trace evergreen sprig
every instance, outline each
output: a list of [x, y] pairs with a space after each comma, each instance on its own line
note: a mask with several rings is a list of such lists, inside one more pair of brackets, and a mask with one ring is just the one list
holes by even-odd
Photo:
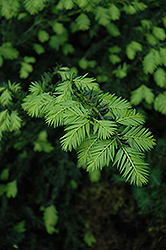
[[70, 71], [65, 68], [61, 68], [56, 72], [61, 76], [62, 80], [55, 84], [52, 91], [48, 92], [42, 82], [33, 82], [29, 89], [30, 93], [24, 100], [22, 107], [31, 116], [39, 117], [44, 116], [46, 123], [55, 127], [64, 126], [65, 133], [60, 139], [63, 150], [67, 151], [76, 150], [78, 157], [78, 164], [87, 168], [88, 171], [93, 171], [97, 169], [101, 169], [105, 166], [109, 166], [111, 162], [116, 165], [122, 175], [133, 184], [140, 186], [147, 183], [149, 170], [147, 165], [144, 161], [144, 152], [153, 148], [155, 141], [150, 131], [142, 126], [144, 122], [144, 117], [131, 107], [130, 103], [121, 98], [109, 93], [104, 94], [100, 89], [98, 85], [93, 78], [88, 78], [87, 75], [74, 77]]

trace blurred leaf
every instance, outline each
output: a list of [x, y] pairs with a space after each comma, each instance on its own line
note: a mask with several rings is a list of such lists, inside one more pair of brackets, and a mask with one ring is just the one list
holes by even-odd
[[54, 234], [52, 233], [56, 232], [56, 229], [54, 228], [58, 221], [58, 215], [57, 215], [58, 213], [55, 207], [53, 206], [55, 205], [52, 205], [44, 209], [44, 212], [43, 217], [46, 229], [49, 234]]
[[153, 31], [152, 31], [154, 36], [160, 40], [163, 41], [166, 39], [166, 34], [164, 29], [159, 27], [153, 27]]
[[44, 47], [42, 45], [36, 43], [33, 45], [35, 52], [36, 50], [37, 55], [38, 53], [39, 55], [44, 53], [45, 51]]
[[70, 54], [74, 52], [74, 48], [71, 44], [67, 43], [65, 43], [63, 47], [63, 53], [66, 55]]
[[110, 20], [111, 16], [110, 18], [109, 10], [103, 7], [99, 6], [97, 6], [95, 12], [95, 18], [98, 22], [100, 24], [104, 26], [108, 25], [110, 22]]
[[136, 13], [137, 12], [133, 5], [130, 4], [128, 5], [125, 4], [123, 8], [123, 9], [126, 13], [127, 14], [132, 15]]
[[166, 92], [162, 93], [161, 93], [155, 98], [154, 105], [155, 110], [160, 112], [165, 115], [166, 115]]
[[115, 37], [119, 36], [120, 35], [121, 35], [119, 28], [114, 24], [112, 23], [108, 23], [110, 24], [106, 25], [107, 30], [109, 33], [110, 34]]
[[131, 92], [131, 104], [134, 105], [138, 105], [144, 100], [149, 104], [153, 103], [154, 101], [154, 97], [155, 97], [153, 93], [152, 89], [149, 88], [144, 85], [142, 85], [135, 90]]
[[[12, 44], [9, 42], [5, 42], [7, 43], [3, 43], [0, 47], [0, 55], [4, 57], [5, 59], [14, 60], [12, 59], [17, 59], [19, 55], [19, 53], [17, 49], [13, 48]], [[2, 65], [2, 60], [1, 63]]]
[[84, 30], [88, 30], [90, 25], [90, 20], [86, 14], [82, 13], [77, 17], [76, 21], [77, 25], [79, 29], [79, 30], [83, 30], [84, 32]]
[[92, 183], [97, 182], [101, 179], [101, 171], [97, 169], [93, 171], [91, 171], [89, 172], [89, 176], [90, 180]]
[[22, 233], [26, 231], [25, 225], [25, 221], [24, 220], [20, 222], [13, 227], [13, 230], [17, 232], [18, 233]]
[[96, 239], [93, 234], [89, 231], [85, 233], [84, 238], [85, 243], [90, 247], [94, 244], [92, 243], [96, 243]]
[[151, 49], [149, 53], [144, 57], [143, 62], [143, 68], [145, 73], [148, 74], [148, 73], [152, 74], [159, 64], [160, 65], [162, 63], [162, 59], [159, 51], [152, 49]]
[[8, 170], [7, 168], [3, 170], [0, 176], [0, 179], [4, 181], [8, 179], [9, 175], [9, 168]]
[[51, 143], [48, 142], [47, 137], [47, 132], [48, 131], [44, 130], [40, 132], [38, 136], [38, 138], [34, 143], [34, 151], [39, 151], [39, 152], [43, 151], [47, 153], [51, 153], [50, 152], [55, 149], [54, 148], [51, 144]]
[[2, 196], [6, 191], [6, 185], [0, 185], [0, 196]]
[[17, 186], [17, 182], [18, 181], [14, 180], [13, 181], [8, 183], [6, 187], [6, 194], [7, 198], [12, 198], [10, 197], [15, 198], [16, 197], [18, 192]]
[[112, 55], [110, 55], [109, 58], [110, 62], [114, 64], [121, 62], [121, 58], [118, 56], [114, 54]]
[[43, 43], [49, 40], [49, 36], [48, 32], [47, 32], [44, 30], [39, 30], [38, 34], [38, 38], [41, 43]]
[[164, 69], [160, 67], [159, 67], [154, 74], [154, 79], [158, 86], [162, 87], [166, 87], [166, 73]]
[[78, 185], [76, 181], [72, 179], [70, 182], [71, 185], [73, 189], [77, 189], [78, 187]]
[[117, 76], [115, 77], [117, 77], [121, 79], [126, 77], [127, 75], [127, 68], [128, 68], [126, 63], [123, 63], [123, 67], [122, 65], [119, 65], [117, 69], [112, 72]]
[[120, 16], [120, 10], [119, 9], [115, 4], [111, 4], [109, 8], [109, 12], [111, 16], [111, 19], [114, 20], [119, 20]]
[[137, 50], [138, 51], [142, 51], [142, 45], [139, 43], [135, 41], [133, 41], [127, 45], [126, 50], [127, 57], [131, 60], [133, 60], [135, 58]]

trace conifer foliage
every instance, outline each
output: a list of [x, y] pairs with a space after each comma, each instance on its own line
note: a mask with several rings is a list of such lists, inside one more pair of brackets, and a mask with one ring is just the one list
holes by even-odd
[[62, 80], [50, 86], [46, 81], [32, 83], [29, 88], [30, 92], [23, 101], [22, 108], [32, 117], [44, 117], [47, 124], [55, 127], [64, 126], [65, 134], [60, 138], [62, 149], [68, 151], [76, 150], [78, 157], [78, 165], [86, 167], [88, 171], [100, 170], [105, 166], [109, 166], [111, 162], [116, 165], [123, 177], [131, 183], [140, 186], [147, 183], [149, 170], [147, 165], [144, 161], [144, 152], [152, 148], [155, 144], [153, 137], [150, 131], [142, 126], [144, 122], [144, 117], [134, 109], [131, 109], [130, 103], [121, 98], [109, 93], [103, 93], [93, 78], [88, 78], [87, 75], [81, 76], [74, 76], [70, 70], [66, 68], [57, 68], [54, 73], [60, 74]]

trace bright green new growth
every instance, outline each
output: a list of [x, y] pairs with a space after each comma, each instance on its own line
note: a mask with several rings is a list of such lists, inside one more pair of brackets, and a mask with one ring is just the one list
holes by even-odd
[[32, 83], [30, 87], [30, 93], [23, 101], [22, 107], [31, 117], [44, 117], [47, 124], [55, 127], [64, 126], [65, 134], [60, 139], [63, 150], [68, 151], [76, 150], [78, 157], [78, 165], [87, 168], [88, 171], [101, 170], [104, 166], [108, 166], [112, 163], [116, 165], [123, 177], [132, 184], [139, 186], [147, 183], [149, 171], [147, 163], [144, 162], [144, 152], [150, 150], [155, 144], [153, 137], [150, 131], [142, 126], [144, 122], [143, 116], [132, 109], [130, 103], [125, 100], [108, 93], [104, 94], [100, 89], [98, 85], [93, 78], [88, 78], [87, 75], [74, 77], [70, 70], [66, 68], [57, 69], [53, 74], [59, 74], [63, 80], [54, 84], [50, 84], [51, 80], [46, 74], [43, 78], [41, 82]]

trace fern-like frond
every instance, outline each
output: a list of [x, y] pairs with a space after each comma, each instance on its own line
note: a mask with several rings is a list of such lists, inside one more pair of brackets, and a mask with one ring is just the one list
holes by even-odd
[[29, 90], [32, 94], [37, 95], [38, 95], [44, 92], [44, 91], [40, 83], [36, 82], [31, 82], [31, 84]]
[[116, 140], [116, 138], [111, 138], [113, 139], [99, 141], [99, 140], [90, 148], [89, 155], [87, 163], [87, 170], [89, 171], [93, 171], [97, 169], [101, 169], [100, 170], [105, 166], [108, 166], [110, 163], [110, 161], [113, 161], [115, 155], [117, 143]]
[[4, 43], [0, 46], [0, 52], [1, 56], [2, 56], [6, 59], [13, 60], [18, 58], [19, 54], [18, 50], [14, 48], [13, 49], [12, 43], [8, 42]]
[[84, 119], [84, 120], [79, 121], [74, 124], [71, 125], [66, 127], [65, 130], [67, 132], [61, 139], [61, 141], [62, 149], [66, 151], [71, 151], [73, 147], [75, 149], [82, 143], [86, 136], [90, 134], [90, 121], [88, 119]]
[[155, 98], [154, 105], [155, 110], [160, 112], [165, 115], [166, 115], [166, 91], [162, 93], [161, 93]]
[[73, 106], [69, 105], [64, 114], [65, 125], [70, 124], [72, 124], [80, 120], [81, 118], [81, 120], [86, 119], [88, 118], [88, 114], [87, 109], [85, 109], [81, 103], [76, 102], [75, 101]]
[[[58, 104], [57, 104], [54, 99], [53, 102], [45, 108], [45, 119], [47, 124], [48, 122], [48, 125], [54, 125], [54, 127], [56, 127], [64, 125], [64, 121], [66, 120], [69, 118], [67, 117], [68, 116], [64, 116], [68, 109], [72, 108], [78, 104], [78, 102], [70, 100], [66, 101], [67, 102], [62, 102]], [[66, 119], [64, 118], [66, 117]]]
[[11, 112], [10, 117], [10, 123], [11, 123], [10, 127], [10, 131], [13, 131], [19, 129], [21, 126], [21, 121], [22, 121], [18, 114], [19, 113], [15, 110]]
[[161, 65], [162, 63], [162, 59], [160, 55], [159, 51], [152, 49], [151, 49], [149, 53], [144, 57], [143, 62], [143, 69], [145, 73], [146, 74], [151, 73], [149, 74], [153, 74], [158, 65]]
[[99, 90], [99, 85], [96, 83], [94, 78], [89, 78], [85, 77], [88, 75], [86, 74], [83, 76], [79, 76], [73, 79], [73, 81], [78, 90], [86, 91], [87, 92], [92, 89], [95, 91], [99, 91], [100, 89]]
[[36, 96], [32, 94], [29, 95], [24, 98], [22, 106], [25, 111], [27, 111], [28, 114], [33, 117], [42, 117], [44, 115], [46, 106], [53, 102], [53, 97], [47, 93], [43, 93], [41, 94]]
[[7, 0], [1, 0], [0, 3], [1, 11], [1, 15], [5, 17], [7, 19], [11, 19], [11, 18], [16, 16], [18, 14], [20, 6], [19, 0], [15, 0], [11, 1]]
[[94, 135], [91, 135], [85, 139], [77, 149], [78, 161], [78, 165], [81, 166], [86, 167], [87, 165], [87, 163], [90, 157], [90, 151], [93, 146], [98, 140], [98, 136]]
[[143, 126], [137, 126], [139, 127], [134, 127], [130, 129], [127, 133], [123, 135], [123, 138], [127, 140], [127, 141], [131, 147], [136, 149], [140, 151], [147, 151], [153, 148], [155, 144], [155, 139], [153, 139], [153, 137], [151, 133], [148, 129], [141, 127]]
[[72, 82], [71, 80], [66, 80], [65, 82], [59, 83], [57, 87], [56, 88], [55, 94], [56, 96], [56, 103], [59, 103], [67, 100], [71, 100], [73, 95]]
[[94, 122], [93, 131], [95, 135], [97, 133], [99, 139], [104, 140], [105, 140], [111, 137], [115, 132], [117, 128], [117, 124], [115, 122], [106, 120], [96, 120], [94, 117], [93, 121], [94, 119]]
[[15, 93], [21, 90], [21, 88], [20, 83], [15, 83], [17, 82], [11, 83], [10, 79], [9, 81], [8, 79], [8, 84], [7, 84], [9, 89], [13, 92], [15, 92]]
[[117, 167], [122, 175], [126, 180], [130, 180], [130, 184], [135, 184], [138, 186], [142, 186], [142, 185], [147, 183], [149, 174], [149, 171], [148, 164], [144, 162], [143, 155], [143, 154], [138, 152], [138, 151], [131, 149], [132, 148], [122, 146], [118, 151], [115, 158], [114, 163], [115, 164], [117, 164]]
[[0, 112], [0, 131], [5, 131], [9, 129], [11, 125], [10, 114], [9, 116], [9, 112], [7, 109]]
[[131, 104], [134, 105], [139, 105], [144, 99], [148, 104], [152, 104], [154, 101], [154, 97], [155, 97], [153, 93], [152, 89], [151, 89], [144, 85], [141, 85], [141, 86], [131, 92]]
[[0, 103], [3, 105], [1, 106], [5, 106], [11, 103], [12, 99], [12, 93], [7, 89], [4, 91], [3, 92], [0, 97]]
[[127, 109], [131, 108], [131, 104], [126, 100], [122, 99], [121, 97], [117, 97], [113, 94], [105, 93], [107, 94], [103, 94], [102, 93], [101, 98], [104, 102], [108, 104], [109, 109], [116, 113], [116, 111], [121, 110]]
[[26, 9], [31, 15], [35, 15], [36, 14], [40, 11], [44, 9], [46, 2], [48, 2], [48, 0], [24, 0], [24, 4]]
[[131, 125], [136, 126], [144, 123], [144, 117], [139, 113], [137, 113], [135, 109], [133, 110], [126, 110], [119, 112], [118, 111], [118, 116], [116, 120], [116, 122], [117, 122], [124, 125]]

